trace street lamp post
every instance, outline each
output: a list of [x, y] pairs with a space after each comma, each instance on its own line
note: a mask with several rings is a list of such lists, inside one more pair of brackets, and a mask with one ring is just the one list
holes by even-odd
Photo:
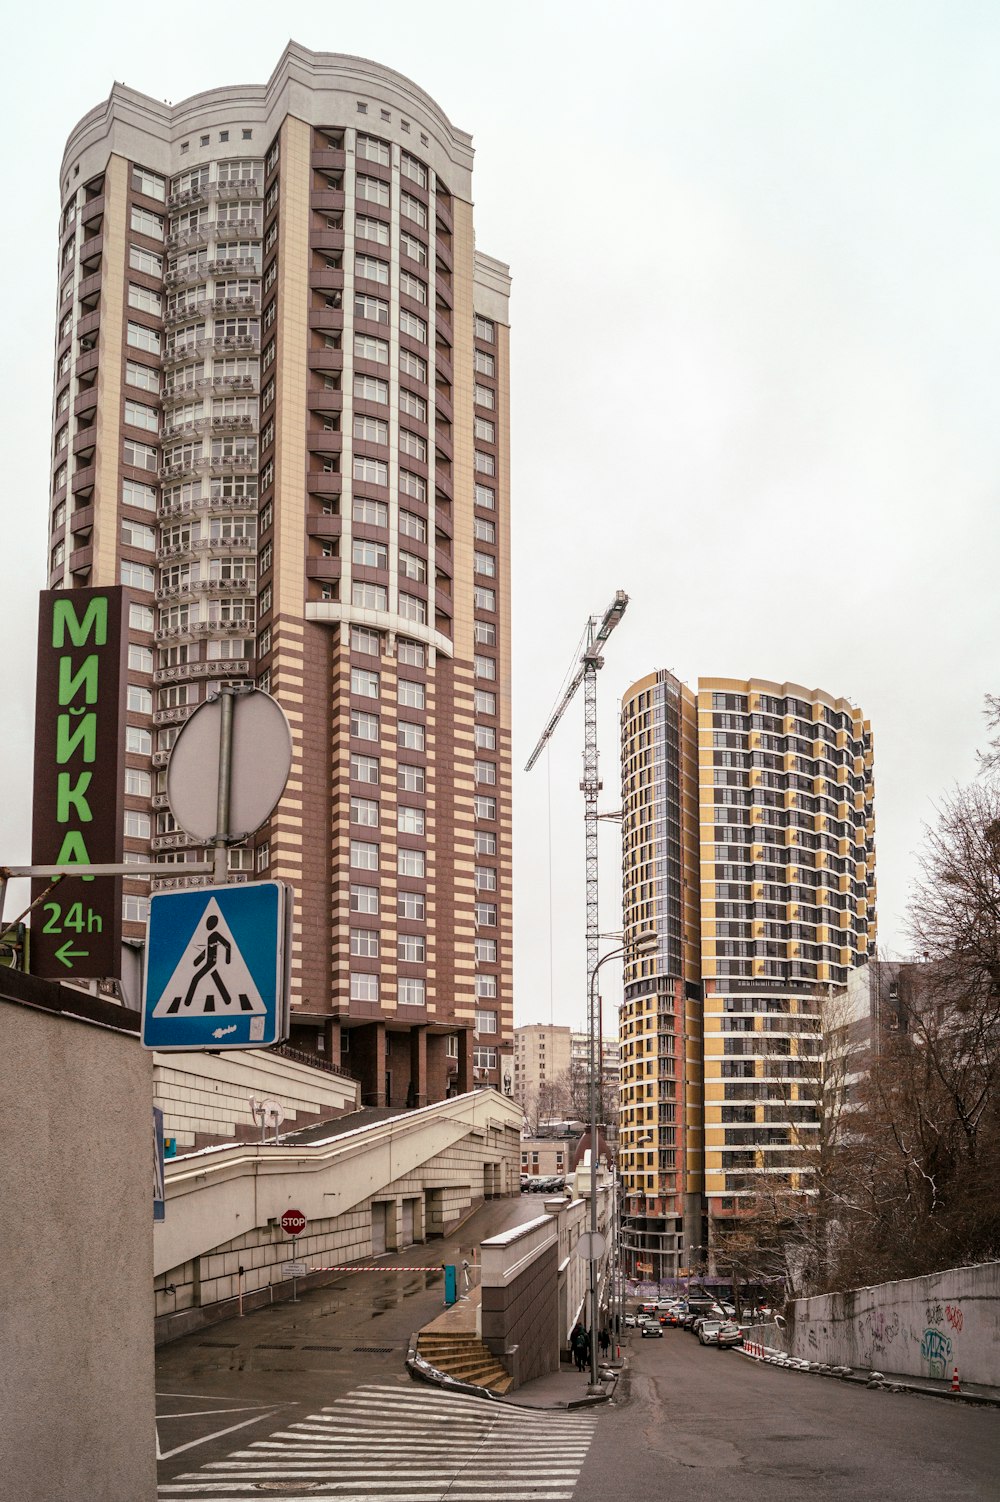
[[588, 1016], [589, 1020], [589, 1064], [590, 1068], [589, 1091], [590, 1137], [590, 1237], [589, 1275], [591, 1388], [596, 1390], [598, 1386], [597, 1294], [598, 1290], [597, 1218], [598, 1116], [597, 1063], [600, 1043], [597, 1037], [596, 979], [602, 966], [610, 960], [650, 953], [657, 945], [657, 936], [654, 930], [637, 932], [633, 940], [606, 954], [599, 959], [591, 972]]

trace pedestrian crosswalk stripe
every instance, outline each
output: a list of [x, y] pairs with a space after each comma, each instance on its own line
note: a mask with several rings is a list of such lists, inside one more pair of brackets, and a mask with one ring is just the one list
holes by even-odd
[[454, 1502], [570, 1502], [594, 1433], [595, 1419], [494, 1404], [468, 1395], [372, 1385], [354, 1391], [321, 1410], [200, 1468], [159, 1484], [160, 1502], [233, 1502], [269, 1491], [289, 1502], [310, 1502], [319, 1494], [344, 1502], [436, 1502], [444, 1496]]

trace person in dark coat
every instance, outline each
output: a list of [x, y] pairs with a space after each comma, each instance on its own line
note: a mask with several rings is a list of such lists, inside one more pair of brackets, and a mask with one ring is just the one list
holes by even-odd
[[599, 1336], [599, 1344], [602, 1357], [606, 1357], [610, 1347], [610, 1336], [606, 1327], [601, 1329]]
[[585, 1370], [589, 1356], [589, 1338], [587, 1332], [578, 1321], [570, 1334], [570, 1347], [577, 1371], [581, 1372]]

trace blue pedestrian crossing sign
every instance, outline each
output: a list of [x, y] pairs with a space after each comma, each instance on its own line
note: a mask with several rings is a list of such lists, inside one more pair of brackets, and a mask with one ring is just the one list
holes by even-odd
[[286, 932], [291, 906], [287, 887], [281, 882], [261, 882], [154, 894], [151, 898], [147, 934], [142, 1040], [144, 1047], [160, 1050], [213, 1050], [264, 1047], [282, 1040], [288, 1033], [288, 989], [285, 976]]

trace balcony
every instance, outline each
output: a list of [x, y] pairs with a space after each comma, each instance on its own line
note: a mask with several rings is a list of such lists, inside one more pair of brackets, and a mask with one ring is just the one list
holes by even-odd
[[[207, 679], [215, 680], [230, 677], [248, 677], [252, 671], [252, 665], [246, 660], [227, 659], [208, 662], [187, 663], [154, 670], [152, 682], [157, 685], [168, 683]], [[161, 805], [154, 796], [153, 808], [167, 807], [165, 795], [161, 795], [165, 798]]]
[[198, 840], [182, 831], [174, 831], [169, 833], [156, 835], [152, 838], [151, 845], [154, 852], [158, 852], [186, 848], [190, 848], [203, 845], [204, 841]]
[[166, 246], [169, 250], [188, 249], [194, 249], [207, 246], [216, 227], [213, 223], [207, 223], [196, 227], [174, 230], [167, 235], [165, 241]]
[[262, 194], [262, 185], [259, 179], [251, 178], [225, 182], [219, 182], [215, 186], [219, 199], [229, 201], [235, 199], [248, 200], [259, 199]]
[[323, 581], [336, 581], [340, 579], [341, 573], [341, 560], [336, 557], [315, 556], [306, 558], [306, 574], [308, 578]]
[[306, 528], [308, 536], [323, 538], [334, 538], [341, 536], [342, 526], [342, 517], [338, 514], [320, 514], [307, 517]]
[[208, 299], [200, 299], [196, 301], [187, 302], [165, 309], [164, 322], [165, 327], [173, 327], [186, 322], [205, 317], [213, 305]]
[[258, 508], [258, 498], [254, 495], [225, 496], [215, 495], [162, 503], [157, 514], [161, 520], [186, 515], [237, 514], [255, 514]]
[[344, 150], [331, 147], [315, 148], [311, 151], [310, 162], [311, 168], [315, 171], [341, 172], [345, 170], [346, 164], [346, 154]]

